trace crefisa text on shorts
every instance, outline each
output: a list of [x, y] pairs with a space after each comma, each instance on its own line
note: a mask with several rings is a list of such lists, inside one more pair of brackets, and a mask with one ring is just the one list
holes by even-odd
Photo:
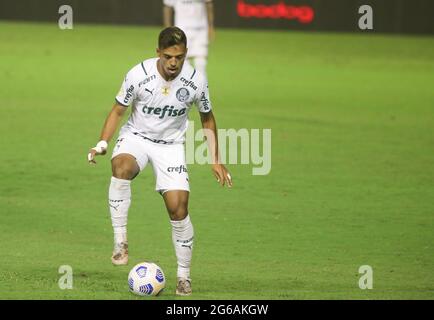
[[268, 305], [256, 304], [212, 304], [208, 306], [194, 306], [178, 305], [174, 304], [167, 307], [166, 315], [187, 315], [192, 316], [195, 318], [199, 316], [214, 315], [235, 315], [233, 316], [242, 315], [266, 315], [268, 311]]
[[[232, 128], [228, 129], [218, 129], [217, 133], [220, 155], [220, 161], [224, 164], [242, 164], [244, 165], [253, 164], [252, 175], [268, 175], [271, 170], [271, 129], [253, 129], [241, 128], [237, 129]], [[189, 121], [188, 129], [186, 133], [185, 139], [186, 164], [211, 164], [212, 160], [208, 152], [208, 142], [203, 140], [205, 136], [209, 137], [213, 135], [206, 135], [206, 129], [199, 129], [195, 131], [194, 121]], [[194, 142], [202, 142], [197, 147]]]

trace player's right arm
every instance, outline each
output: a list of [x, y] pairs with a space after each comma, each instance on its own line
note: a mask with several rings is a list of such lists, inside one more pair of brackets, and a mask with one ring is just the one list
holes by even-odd
[[163, 3], [163, 20], [164, 28], [166, 28], [172, 26], [173, 26], [174, 12], [173, 4], [172, 3], [173, 1], [164, 0]]
[[115, 103], [112, 109], [106, 119], [100, 136], [100, 140], [97, 145], [89, 150], [88, 157], [88, 162], [95, 165], [95, 155], [103, 155], [107, 152], [108, 143], [111, 139], [116, 131], [123, 116], [128, 108], [132, 103], [136, 96], [136, 93], [138, 86], [137, 82], [139, 78], [138, 75], [143, 73], [143, 63], [141, 63], [132, 68], [127, 74], [115, 99]]
[[100, 136], [100, 140], [97, 145], [89, 150], [88, 157], [88, 161], [92, 164], [96, 164], [95, 157], [97, 155], [102, 155], [106, 154], [108, 143], [111, 139], [116, 131], [127, 109], [126, 107], [116, 102], [108, 115], [106, 119]]

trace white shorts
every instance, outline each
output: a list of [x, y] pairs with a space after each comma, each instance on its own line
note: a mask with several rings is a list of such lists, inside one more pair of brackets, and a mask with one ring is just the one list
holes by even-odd
[[187, 29], [186, 27], [185, 31], [187, 38], [187, 45], [188, 49], [187, 56], [188, 58], [193, 57], [208, 57], [208, 28], [192, 29], [194, 28]]
[[185, 158], [185, 150], [183, 144], [163, 144], [152, 142], [142, 137], [129, 132], [125, 132], [120, 135], [113, 150], [112, 159], [120, 154], [129, 154], [134, 156], [141, 171], [145, 168], [149, 161], [153, 168], [154, 175], [156, 179], [156, 191], [163, 193], [169, 190], [183, 190], [190, 191], [189, 184], [189, 180]]

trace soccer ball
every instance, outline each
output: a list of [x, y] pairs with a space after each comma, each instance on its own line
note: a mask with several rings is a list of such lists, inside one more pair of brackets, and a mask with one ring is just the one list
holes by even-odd
[[154, 263], [150, 262], [143, 262], [134, 266], [129, 273], [128, 279], [128, 283], [130, 291], [135, 294], [142, 296], [156, 296], [164, 289], [165, 285], [165, 277], [163, 271], [159, 266]]

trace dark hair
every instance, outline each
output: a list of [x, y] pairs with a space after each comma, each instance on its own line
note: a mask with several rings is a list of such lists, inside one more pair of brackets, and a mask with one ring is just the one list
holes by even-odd
[[180, 28], [176, 27], [168, 27], [161, 31], [159, 35], [158, 44], [159, 49], [165, 49], [172, 46], [176, 45], [183, 44], [187, 47], [187, 39], [185, 34]]

